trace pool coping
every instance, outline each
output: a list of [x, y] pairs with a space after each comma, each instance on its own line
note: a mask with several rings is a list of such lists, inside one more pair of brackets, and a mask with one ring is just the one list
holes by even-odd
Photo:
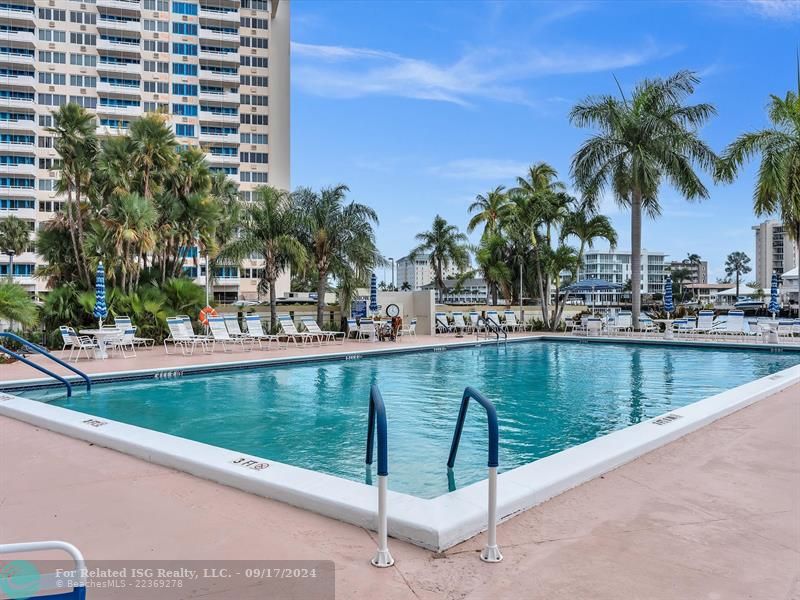
[[[135, 456], [139, 458], [370, 529], [377, 527], [377, 488], [361, 483], [151, 430], [0, 392], [0, 414]], [[627, 427], [503, 473], [498, 476], [498, 519], [502, 521], [742, 408], [800, 382], [800, 364], [696, 402], [641, 423]], [[390, 535], [433, 550], [442, 551], [483, 531], [486, 526], [487, 480], [483, 480], [432, 499], [425, 499], [398, 492], [389, 491], [388, 507]], [[266, 364], [338, 359], [352, 352], [266, 360]], [[439, 347], [432, 343], [424, 347], [365, 350], [365, 354], [411, 352]], [[176, 370], [169, 368], [158, 370], [149, 369], [110, 375], [122, 378]], [[561, 336], [527, 336], [513, 339], [521, 341], [535, 339], [575, 341]], [[614, 338], [590, 338], [591, 341], [642, 341]], [[473, 341], [446, 345], [452, 347], [475, 345]], [[234, 363], [221, 363], [229, 368], [242, 368]], [[748, 348], [739, 342], [734, 348]], [[722, 344], [710, 343], [712, 347], [720, 348]], [[33, 380], [19, 380], [5, 385]], [[201, 370], [214, 365], [201, 365]]]

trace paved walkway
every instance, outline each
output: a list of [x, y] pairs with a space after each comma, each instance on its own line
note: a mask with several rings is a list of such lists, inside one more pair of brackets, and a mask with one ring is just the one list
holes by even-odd
[[[187, 475], [0, 416], [0, 541], [64, 539], [75, 543], [91, 559], [327, 559], [335, 561], [337, 598], [413, 599], [682, 600], [795, 600], [800, 598], [800, 385], [749, 407], [501, 524], [498, 537], [506, 559], [499, 565], [486, 565], [477, 558], [484, 536], [467, 541], [441, 555], [391, 540], [396, 566], [382, 571], [367, 565], [375, 546], [372, 532]], [[241, 590], [225, 597], [252, 598], [252, 590]]]

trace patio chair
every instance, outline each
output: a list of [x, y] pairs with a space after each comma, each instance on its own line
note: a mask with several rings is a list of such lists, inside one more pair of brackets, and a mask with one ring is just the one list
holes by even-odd
[[314, 344], [315, 340], [321, 347], [322, 343], [321, 335], [308, 332], [302, 332], [298, 331], [291, 317], [288, 315], [278, 315], [278, 321], [283, 333], [287, 338], [287, 347], [288, 345], [288, 341], [294, 341], [296, 347], [301, 340], [304, 346], [308, 343]]
[[702, 310], [698, 312], [696, 327], [695, 327], [693, 333], [697, 335], [709, 335], [713, 332], [714, 326], [714, 310]]
[[600, 336], [602, 333], [602, 319], [599, 317], [588, 317], [586, 321], [586, 335], [590, 337], [593, 336]]
[[414, 318], [410, 320], [409, 325], [401, 327], [401, 328], [398, 332], [398, 336], [403, 336], [416, 337], [416, 330], [417, 320], [418, 319]]
[[[280, 336], [266, 334], [263, 329], [262, 322], [262, 316], [257, 314], [249, 314], [245, 316], [245, 323], [248, 331], [242, 335], [246, 338], [258, 343], [260, 349], [263, 349], [262, 342], [267, 341], [267, 350], [271, 350], [271, 343], [275, 340], [280, 350], [281, 346]], [[284, 346], [288, 347], [288, 339]]]
[[[136, 326], [132, 324], [130, 317], [124, 316], [117, 316], [115, 319], [115, 325], [124, 330], [131, 328], [138, 330]], [[134, 343], [136, 347], [152, 348], [155, 344], [155, 338], [146, 338], [134, 336]]]
[[793, 327], [794, 325], [792, 321], [779, 321], [776, 328], [778, 340], [779, 342], [783, 342], [785, 343], [791, 341], [793, 334]]
[[610, 333], [623, 332], [632, 333], [633, 331], [632, 313], [629, 311], [619, 311], [613, 321], [609, 321], [607, 326]]
[[638, 331], [645, 337], [652, 333], [658, 333], [660, 330], [654, 321], [648, 316], [640, 316], [639, 322], [639, 326]]
[[505, 324], [508, 331], [520, 331], [522, 328], [522, 324], [517, 321], [516, 314], [513, 310], [509, 310], [504, 311]]
[[486, 320], [488, 321], [500, 331], [507, 331], [505, 324], [501, 323], [497, 310], [486, 311]]
[[226, 326], [224, 317], [208, 317], [208, 324], [213, 338], [215, 342], [219, 342], [223, 348], [223, 352], [228, 352], [228, 345], [234, 346], [239, 344], [243, 351], [248, 350], [252, 350], [254, 340], [243, 337], [245, 336], [234, 337], [230, 335]]
[[375, 324], [373, 320], [374, 319], [362, 318], [359, 323], [358, 334], [358, 340], [360, 341], [365, 339], [370, 340], [377, 338], [377, 333], [375, 329]]
[[241, 329], [237, 314], [226, 313], [222, 315], [227, 330], [230, 336], [234, 338], [239, 337], [247, 337], [245, 333]]
[[446, 313], [442, 312], [436, 312], [435, 315], [435, 321], [436, 325], [435, 329], [436, 333], [451, 333], [451, 328], [447, 319]]
[[471, 325], [466, 323], [462, 312], [452, 312], [453, 322], [452, 329], [458, 332], [464, 333], [468, 333], [472, 329]]
[[729, 310], [726, 319], [721, 325], [723, 326], [715, 328], [716, 333], [721, 336], [728, 336], [741, 337], [745, 335], [744, 324], [744, 312], [740, 310]]
[[485, 325], [481, 321], [480, 314], [476, 311], [470, 311], [468, 314], [469, 323], [473, 331], [478, 332], [485, 330]]
[[356, 319], [352, 318], [347, 318], [347, 324], [346, 339], [350, 339], [351, 334], [355, 340], [359, 337], [359, 329], [358, 324]]
[[[166, 354], [170, 354], [168, 350], [168, 344], [171, 343], [175, 348], [180, 347], [182, 355], [192, 355], [197, 345], [200, 344], [207, 353], [209, 341], [205, 336], [195, 336], [191, 328], [191, 324], [184, 321], [184, 317], [177, 316], [175, 317], [167, 317], [166, 321], [170, 333], [168, 337], [163, 340]], [[213, 340], [210, 340], [211, 345], [213, 350]]]
[[340, 338], [342, 345], [344, 342], [345, 336], [345, 332], [326, 330], [322, 330], [319, 326], [314, 318], [310, 317], [302, 317], [301, 322], [306, 330], [310, 333], [318, 335], [322, 341], [333, 342]]
[[129, 327], [121, 332], [119, 336], [109, 341], [108, 346], [109, 351], [116, 351], [121, 353], [123, 358], [127, 358], [126, 349], [130, 350], [132, 356], [136, 357], [134, 337], [135, 339], [135, 330], [133, 327]]
[[94, 357], [89, 353], [89, 349], [93, 352], [100, 347], [90, 336], [79, 336], [72, 327], [66, 326], [60, 326], [59, 329], [64, 343], [62, 349], [63, 353], [68, 347], [70, 350], [67, 360], [71, 361], [74, 354], [76, 363], [80, 358], [80, 354], [83, 350], [88, 360]]

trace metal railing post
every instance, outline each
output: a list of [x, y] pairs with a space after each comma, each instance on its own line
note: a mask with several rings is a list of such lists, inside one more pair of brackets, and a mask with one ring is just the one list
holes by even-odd
[[499, 464], [499, 430], [496, 410], [492, 402], [487, 399], [474, 388], [466, 387], [464, 392], [447, 464], [448, 468], [452, 469], [454, 465], [470, 399], [477, 401], [484, 409], [487, 415], [488, 436], [488, 514], [487, 543], [480, 555], [481, 560], [492, 563], [500, 562], [503, 557], [497, 544], [496, 536], [497, 516], [497, 468]]
[[384, 403], [377, 385], [372, 384], [370, 392], [368, 432], [366, 454], [366, 464], [371, 465], [373, 461], [373, 441], [375, 437], [375, 432], [377, 428], [378, 480], [378, 549], [371, 561], [372, 566], [381, 568], [390, 567], [395, 563], [388, 547], [388, 527], [387, 506], [388, 484], [388, 456], [387, 423]]
[[[56, 357], [50, 353], [43, 347], [21, 337], [9, 332], [0, 332], [0, 338], [5, 338], [10, 339], [19, 343], [33, 351], [46, 357], [83, 378], [86, 384], [87, 391], [91, 390], [91, 378], [78, 369]], [[50, 372], [28, 362], [23, 359], [22, 361], [39, 370], [58, 379], [62, 379]], [[7, 353], [11, 352], [6, 349], [3, 350]]]

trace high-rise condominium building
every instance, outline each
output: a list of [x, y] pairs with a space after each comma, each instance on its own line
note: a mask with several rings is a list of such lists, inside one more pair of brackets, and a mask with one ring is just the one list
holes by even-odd
[[[578, 279], [601, 279], [624, 286], [631, 278], [631, 251], [610, 250], [605, 252], [587, 252], [578, 273]], [[665, 254], [660, 252], [654, 252], [643, 249], [641, 253], [641, 294], [663, 294], [666, 271]], [[624, 292], [604, 292], [596, 294], [598, 301], [618, 302]]]
[[762, 289], [769, 290], [771, 283], [772, 273], [782, 274], [793, 269], [797, 266], [797, 245], [784, 230], [783, 226], [779, 221], [768, 220], [752, 227], [755, 233], [755, 263], [756, 281]]
[[[48, 128], [52, 123], [51, 112], [67, 102], [76, 102], [96, 114], [97, 133], [102, 136], [125, 134], [133, 120], [152, 110], [166, 113], [180, 145], [199, 145], [206, 151], [210, 168], [223, 172], [238, 183], [244, 200], [262, 183], [289, 189], [289, 0], [0, 0], [0, 218], [14, 214], [30, 224], [33, 244], [37, 230], [59, 210], [61, 199], [55, 190], [57, 157]], [[254, 259], [242, 267], [224, 267], [215, 274], [214, 295], [221, 300], [256, 297], [259, 263]], [[14, 279], [34, 293], [45, 290], [45, 281], [32, 277], [39, 260], [32, 247], [14, 260]], [[186, 268], [201, 284], [205, 283], [205, 263], [200, 256], [199, 271], [191, 254]], [[8, 273], [9, 257], [0, 255], [0, 275]], [[279, 290], [288, 290], [288, 273], [279, 284]]]
[[[397, 270], [397, 286], [402, 289], [406, 283], [413, 290], [420, 290], [424, 286], [433, 282], [435, 275], [435, 271], [428, 256], [424, 255], [418, 256], [406, 256], [398, 260], [396, 264]], [[443, 273], [444, 278], [452, 278], [458, 276], [458, 268], [451, 264]]]
[[704, 284], [708, 283], [708, 265], [707, 261], [700, 261], [696, 263], [692, 263], [685, 261], [671, 261], [667, 266], [670, 271], [673, 272], [680, 269], [685, 269], [690, 273], [686, 280], [687, 283]]

